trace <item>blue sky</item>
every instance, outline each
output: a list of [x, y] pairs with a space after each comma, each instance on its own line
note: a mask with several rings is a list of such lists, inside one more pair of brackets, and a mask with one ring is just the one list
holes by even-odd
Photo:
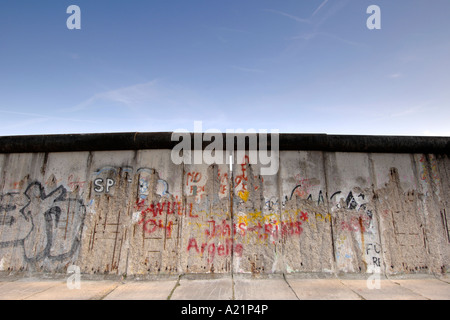
[[[118, 132], [136, 132], [172, 131], [181, 128], [194, 131], [194, 121], [202, 121], [204, 129], [244, 129], [277, 129], [281, 132], [386, 135], [450, 135], [450, 1], [446, 0], [272, 0], [151, 0], [89, 0], [3, 0], [0, 4], [0, 135]], [[66, 25], [68, 5], [79, 5], [81, 12], [81, 30], [69, 30]], [[368, 6], [374, 4], [381, 8], [381, 30], [369, 30], [366, 25]]]

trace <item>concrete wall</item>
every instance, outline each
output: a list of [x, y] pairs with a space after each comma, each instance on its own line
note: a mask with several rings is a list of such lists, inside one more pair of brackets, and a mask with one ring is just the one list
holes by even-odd
[[450, 258], [450, 209], [448, 201], [450, 194], [450, 160], [448, 154], [347, 152], [308, 150], [280, 150], [280, 166], [277, 175], [261, 176], [259, 165], [250, 165], [244, 156], [244, 164], [235, 164], [231, 173], [228, 165], [175, 165], [171, 160], [170, 149], [149, 149], [143, 150], [40, 152], [0, 153], [0, 271], [66, 272], [67, 266], [78, 265], [83, 273], [123, 275], [197, 273], [252, 273], [259, 274], [309, 272], [404, 273], [448, 273]]

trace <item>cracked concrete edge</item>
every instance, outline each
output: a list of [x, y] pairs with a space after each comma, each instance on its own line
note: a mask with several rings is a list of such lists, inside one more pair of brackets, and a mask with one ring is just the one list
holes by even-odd
[[176, 284], [174, 286], [166, 299], [167, 300], [171, 300], [171, 298], [176, 289], [180, 286], [180, 281], [182, 276], [183, 276], [181, 273], [178, 277]]
[[352, 288], [344, 283], [340, 278], [336, 279], [338, 280], [340, 284], [352, 292], [357, 296], [361, 299], [359, 300], [367, 300], [367, 299]]
[[[25, 300], [29, 299], [34, 296], [40, 294], [41, 294], [63, 283], [64, 282], [55, 281], [55, 283], [53, 285], [46, 288], [41, 291], [35, 292], [31, 294], [28, 296], [22, 298], [19, 300]], [[15, 280], [14, 282], [16, 282]]]
[[432, 299], [424, 295], [423, 294], [412, 289], [407, 287], [408, 286], [404, 286], [400, 283], [396, 282], [392, 280], [388, 280], [399, 286], [403, 289], [412, 292], [412, 293], [422, 297], [426, 300], [432, 300]]
[[300, 299], [295, 291], [290, 284], [286, 278], [286, 276], [283, 272], [283, 278], [286, 283], [287, 284], [289, 288], [293, 293], [297, 299], [297, 300], [301, 300]]
[[105, 290], [101, 292], [96, 295], [95, 295], [89, 300], [103, 300], [109, 295], [113, 292], [120, 286], [124, 284], [123, 282], [117, 282], [119, 283], [115, 283], [112, 288], [105, 289]]

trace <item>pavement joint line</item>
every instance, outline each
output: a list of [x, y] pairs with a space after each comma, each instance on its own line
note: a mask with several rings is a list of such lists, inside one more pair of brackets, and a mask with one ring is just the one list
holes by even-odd
[[413, 293], [422, 297], [426, 299], [427, 300], [431, 300], [431, 299], [425, 296], [418, 292], [414, 291], [414, 290], [401, 285], [401, 283], [399, 283], [392, 279], [387, 279], [391, 282], [401, 287], [402, 288], [412, 292]]
[[235, 273], [231, 272], [232, 288], [232, 299], [230, 300], [236, 300], [235, 295], [235, 285], [234, 278], [234, 274]]
[[105, 290], [106, 292], [105, 294], [101, 295], [101, 292], [97, 297], [95, 296], [90, 299], [91, 300], [103, 300], [110, 294], [114, 291], [120, 286], [124, 284], [123, 282], [118, 283], [120, 282], [114, 284], [116, 285], [110, 290]]
[[171, 300], [171, 298], [177, 287], [180, 286], [180, 282], [181, 278], [183, 275], [184, 274], [179, 274], [176, 284], [174, 286], [166, 299], [167, 300]]
[[286, 282], [288, 286], [294, 294], [297, 299], [297, 300], [301, 300], [300, 299], [293, 288], [291, 286], [286, 277], [284, 271], [283, 273], [283, 278], [285, 282]]
[[[55, 282], [55, 284], [41, 291], [33, 293], [32, 294], [21, 299], [19, 300], [26, 300], [30, 298], [35, 295], [40, 294], [57, 286], [60, 284], [66, 283], [64, 282], [66, 281], [62, 281], [60, 282]], [[14, 282], [18, 282], [17, 279], [16, 281], [12, 281]]]
[[345, 285], [340, 278], [337, 278], [342, 285], [350, 290], [354, 293], [362, 300], [366, 300], [362, 295], [357, 292], [347, 285]]
[[442, 278], [443, 277], [439, 277], [435, 274], [432, 275], [438, 280], [447, 284], [450, 284], [450, 281]]

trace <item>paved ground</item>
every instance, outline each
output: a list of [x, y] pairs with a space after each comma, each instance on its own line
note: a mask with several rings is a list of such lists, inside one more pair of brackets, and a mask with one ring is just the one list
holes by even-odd
[[450, 300], [450, 276], [435, 277], [431, 275], [420, 275], [374, 279], [366, 279], [360, 276], [324, 277], [315, 275], [287, 276], [280, 275], [262, 278], [253, 278], [245, 275], [223, 276], [184, 276], [155, 280], [117, 280], [93, 279], [86, 276], [80, 275], [79, 288], [73, 288], [76, 283], [70, 280], [70, 276], [50, 279], [31, 277], [0, 275], [0, 300]]

